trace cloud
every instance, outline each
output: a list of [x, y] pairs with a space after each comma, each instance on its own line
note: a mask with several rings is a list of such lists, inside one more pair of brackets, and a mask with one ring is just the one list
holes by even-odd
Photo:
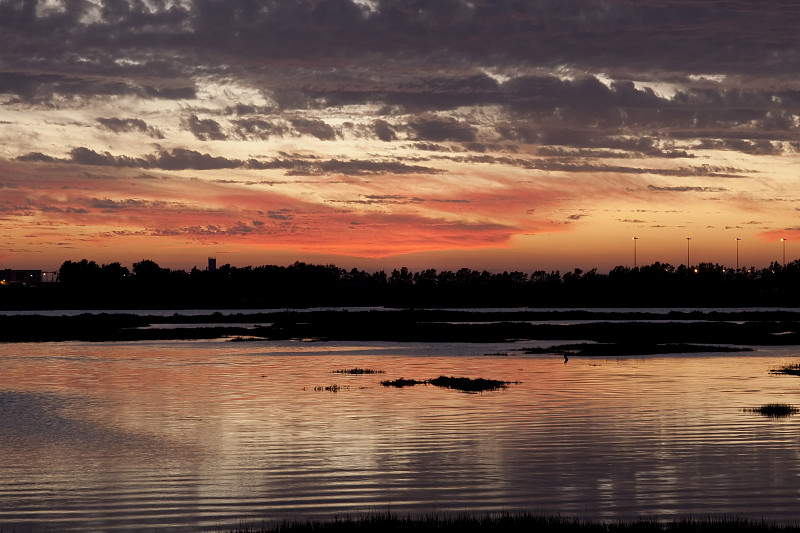
[[292, 220], [294, 217], [290, 209], [282, 209], [278, 211], [269, 211], [267, 214], [268, 217], [275, 220], [286, 220], [284, 221]]
[[[177, 148], [170, 151], [162, 150], [156, 153], [140, 157], [114, 155], [108, 152], [98, 152], [85, 147], [77, 147], [70, 150], [69, 158], [57, 159], [38, 152], [32, 152], [15, 158], [23, 162], [70, 163], [94, 166], [103, 166], [119, 168], [137, 168], [167, 170], [211, 170], [244, 168], [260, 170], [275, 169], [287, 170], [287, 175], [328, 175], [332, 174], [345, 175], [405, 174], [438, 174], [445, 171], [436, 168], [418, 165], [410, 165], [395, 161], [346, 160], [323, 160], [296, 158], [264, 160], [249, 159], [247, 161], [222, 157], [187, 149]], [[248, 182], [254, 184], [265, 183], [263, 180]], [[233, 182], [226, 179], [221, 182]], [[273, 181], [268, 183], [281, 183]]]
[[296, 119], [291, 119], [290, 122], [295, 129], [302, 135], [310, 135], [322, 140], [330, 141], [336, 139], [337, 133], [335, 129], [321, 120], [315, 119], [307, 119], [300, 118]]
[[226, 140], [227, 136], [222, 131], [219, 123], [211, 119], [201, 119], [193, 114], [186, 119], [186, 126], [196, 138], [203, 141], [210, 140]]
[[656, 192], [724, 192], [728, 190], [724, 188], [714, 187], [688, 186], [660, 186], [648, 185], [648, 190]]
[[294, 161], [288, 175], [313, 175], [330, 174], [349, 175], [353, 176], [375, 174], [436, 174], [444, 172], [437, 168], [417, 165], [410, 165], [393, 161], [373, 161], [355, 160], [343, 161], [332, 159], [332, 160], [311, 162], [305, 161]]
[[265, 140], [271, 137], [282, 137], [288, 134], [291, 130], [289, 126], [279, 121], [273, 121], [256, 118], [237, 119], [232, 121], [236, 135], [241, 139], [260, 140]]
[[466, 142], [473, 142], [476, 138], [476, 131], [474, 127], [459, 121], [451, 116], [447, 118], [420, 118], [410, 123], [409, 125], [413, 131], [417, 140], [439, 142], [447, 141]]
[[117, 133], [122, 133], [134, 131], [145, 133], [150, 136], [159, 139], [164, 139], [164, 134], [156, 128], [149, 127], [144, 120], [131, 118], [126, 119], [114, 118], [98, 118], [97, 121], [101, 126], [110, 131]]
[[387, 142], [393, 141], [397, 139], [397, 136], [393, 127], [389, 123], [384, 120], [376, 120], [373, 124], [373, 128], [376, 136], [382, 141]]
[[56, 158], [46, 155], [40, 152], [31, 152], [27, 154], [23, 155], [16, 158], [17, 160], [25, 162], [39, 162], [52, 163], [57, 161]]
[[729, 139], [722, 140], [714, 139], [705, 139], [696, 144], [696, 149], [719, 150], [732, 150], [748, 154], [761, 155], [777, 155], [782, 152], [781, 148], [770, 141], [765, 139], [759, 140]]
[[107, 198], [91, 198], [89, 204], [92, 208], [113, 211], [127, 209], [159, 209], [169, 207], [176, 207], [181, 204], [155, 200], [129, 199], [115, 200]]

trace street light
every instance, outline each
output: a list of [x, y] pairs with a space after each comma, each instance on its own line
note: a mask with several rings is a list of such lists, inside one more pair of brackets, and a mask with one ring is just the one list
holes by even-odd
[[690, 244], [691, 238], [689, 237], [686, 238], [687, 242], [687, 269], [689, 268], [690, 264]]
[[736, 270], [738, 273], [739, 267], [739, 242], [741, 239], [737, 237], [735, 240], [736, 240]]
[[781, 240], [783, 247], [783, 265], [785, 268], [786, 262], [785, 251], [785, 247], [786, 239], [784, 238], [779, 239]]
[[637, 250], [636, 248], [638, 237], [633, 237], [632, 239], [634, 243], [634, 268], [638, 267], [637, 266]]

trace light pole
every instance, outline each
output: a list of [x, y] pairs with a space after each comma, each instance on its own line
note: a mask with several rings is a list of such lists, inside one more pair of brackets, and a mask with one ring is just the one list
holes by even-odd
[[785, 252], [785, 247], [786, 239], [784, 238], [779, 239], [781, 240], [783, 247], [783, 265], [785, 268], [786, 263]]
[[690, 244], [691, 238], [689, 237], [686, 238], [687, 242], [687, 270], [690, 266]]
[[739, 267], [739, 242], [741, 239], [737, 237], [735, 240], [736, 240], [736, 270], [738, 273]]
[[638, 237], [634, 237], [632, 238], [634, 245], [634, 270], [637, 266], [637, 247], [636, 249]]

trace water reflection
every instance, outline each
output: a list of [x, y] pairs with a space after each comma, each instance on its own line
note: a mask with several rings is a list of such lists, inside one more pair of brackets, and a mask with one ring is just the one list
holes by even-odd
[[[335, 512], [386, 511], [409, 513], [528, 510], [588, 517], [616, 517], [730, 514], [787, 521], [798, 520], [799, 418], [768, 419], [742, 409], [772, 402], [799, 403], [800, 379], [769, 374], [770, 369], [795, 360], [787, 348], [761, 348], [749, 354], [607, 359], [523, 356], [516, 345], [258, 342], [176, 342], [18, 344], [0, 346], [0, 477], [0, 526], [10, 530], [174, 530], [231, 528], [242, 521], [331, 516]], [[442, 374], [519, 381], [505, 390], [475, 395], [425, 385], [402, 389], [381, 387], [380, 380], [404, 378], [428, 379]], [[381, 369], [385, 374], [334, 374], [333, 370], [355, 367]], [[338, 393], [323, 390], [336, 383]]]

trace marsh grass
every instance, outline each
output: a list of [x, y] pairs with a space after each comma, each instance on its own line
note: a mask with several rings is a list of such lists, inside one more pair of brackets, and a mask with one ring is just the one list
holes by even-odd
[[376, 374], [382, 373], [386, 372], [382, 370], [377, 370], [364, 368], [360, 368], [356, 367], [351, 369], [341, 369], [332, 371], [335, 374], [349, 374], [353, 375]]
[[757, 407], [744, 409], [745, 412], [760, 414], [764, 416], [777, 418], [782, 417], [787, 417], [800, 412], [800, 409], [792, 405], [779, 403], [770, 403], [772, 404], [767, 404]]
[[230, 533], [299, 533], [382, 532], [437, 533], [502, 532], [529, 532], [560, 533], [564, 532], [589, 533], [599, 532], [620, 533], [676, 533], [689, 532], [714, 533], [718, 532], [743, 533], [800, 533], [798, 525], [778, 525], [762, 521], [758, 522], [735, 518], [724, 518], [664, 520], [642, 518], [630, 521], [592, 521], [550, 516], [539, 516], [525, 513], [479, 516], [403, 518], [389, 514], [358, 517], [336, 517], [328, 521], [286, 522], [273, 526], [263, 525], [259, 528], [243, 526]]
[[788, 364], [783, 366], [776, 369], [771, 369], [770, 372], [772, 374], [777, 374], [800, 375], [800, 363], [794, 363]]

